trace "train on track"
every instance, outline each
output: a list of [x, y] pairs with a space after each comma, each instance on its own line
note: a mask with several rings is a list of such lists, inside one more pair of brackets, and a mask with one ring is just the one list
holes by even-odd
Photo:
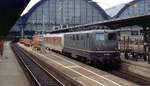
[[[118, 44], [117, 39], [117, 35], [118, 35], [116, 31], [110, 30], [91, 30], [89, 31], [71, 32], [67, 33], [51, 34], [45, 34], [41, 40], [43, 41], [39, 41], [39, 39], [38, 42], [41, 42], [39, 46], [42, 45], [43, 45], [45, 49], [52, 50], [60, 53], [72, 58], [77, 59], [81, 61], [83, 61], [88, 64], [100, 65], [103, 67], [107, 66], [114, 67], [120, 66], [121, 61], [120, 58], [120, 53], [117, 47]], [[32, 43], [37, 40], [31, 40], [33, 41]], [[23, 44], [29, 44], [27, 43], [29, 42], [25, 43]], [[40, 38], [42, 37], [40, 36], [38, 37]], [[34, 44], [32, 45], [35, 46]], [[39, 36], [35, 36], [37, 37]], [[26, 42], [25, 40], [24, 42]]]
[[[138, 59], [144, 59], [144, 60], [149, 62], [150, 64], [150, 56], [149, 51], [145, 51], [145, 46], [144, 37], [142, 32], [142, 28], [136, 27], [132, 27], [135, 29], [129, 28], [125, 28], [118, 30], [92, 30], [86, 31], [72, 32], [64, 33], [50, 34], [46, 34], [43, 36], [34, 36], [32, 41], [32, 46], [38, 47], [39, 49], [42, 44], [44, 47], [44, 48], [58, 52], [68, 56], [68, 57], [72, 57], [79, 60], [83, 61], [87, 63], [90, 63], [98, 65], [107, 64], [114, 64], [119, 63], [116, 65], [120, 64], [120, 53], [123, 54], [126, 59], [132, 59], [138, 61]], [[150, 42], [147, 43], [150, 44]], [[148, 45], [147, 46], [150, 48]]]
[[120, 55], [117, 46], [118, 45], [117, 38], [117, 32], [112, 30], [91, 30], [89, 31], [71, 32], [70, 33], [52, 34], [48, 34], [44, 35], [44, 47], [46, 47], [48, 49], [60, 52], [61, 53], [68, 56], [85, 62], [90, 64], [99, 65], [107, 65], [111, 66], [116, 65], [120, 65]]

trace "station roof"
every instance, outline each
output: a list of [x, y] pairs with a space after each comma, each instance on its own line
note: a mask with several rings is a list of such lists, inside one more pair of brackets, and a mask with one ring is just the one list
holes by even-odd
[[[46, 1], [49, 1], [47, 0], [42, 0], [40, 1], [32, 7], [29, 11], [26, 16], [26, 20], [25, 18], [26, 21], [24, 22], [27, 22], [28, 18], [31, 16], [33, 12], [35, 12], [36, 9], [40, 6]], [[97, 9], [98, 9], [100, 13], [101, 13], [104, 18], [108, 19], [108, 15], [106, 13], [97, 3], [92, 1], [93, 0], [84, 0], [90, 2], [89, 4], [90, 4], [96, 8]]]
[[115, 18], [119, 17], [119, 15], [121, 15], [126, 9], [139, 1], [142, 1], [140, 0], [134, 0], [126, 4], [125, 5], [118, 13], [115, 17], [117, 17]]
[[0, 0], [0, 38], [1, 38], [7, 35], [12, 26], [14, 25], [16, 21], [20, 16], [22, 12], [26, 6], [29, 2], [31, 0]]
[[107, 9], [105, 10], [107, 14], [111, 17], [112, 17], [116, 16], [121, 9], [127, 4], [125, 3], [118, 5]]
[[124, 3], [117, 6], [111, 7], [113, 8], [106, 9], [106, 13], [110, 16], [116, 18], [120, 17], [118, 16], [120, 15], [129, 7], [138, 2], [139, 1], [141, 0], [134, 0], [128, 3]]
[[149, 26], [150, 18], [150, 14], [146, 14], [148, 15], [138, 16], [125, 18], [121, 18], [108, 20], [98, 22], [90, 24], [81, 25], [67, 28], [59, 30], [52, 31], [51, 33], [57, 33], [66, 32], [79, 31], [86, 30], [101, 29], [107, 29], [105, 28], [109, 29], [113, 29], [113, 30], [123, 27], [127, 26], [131, 26], [136, 25], [145, 27], [143, 26]]

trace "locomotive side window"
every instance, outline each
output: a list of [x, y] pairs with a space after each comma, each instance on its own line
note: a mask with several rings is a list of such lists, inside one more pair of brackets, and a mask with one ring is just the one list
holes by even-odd
[[96, 39], [97, 41], [101, 41], [105, 40], [104, 33], [96, 33]]
[[115, 33], [112, 33], [108, 34], [108, 40], [117, 40], [117, 35]]

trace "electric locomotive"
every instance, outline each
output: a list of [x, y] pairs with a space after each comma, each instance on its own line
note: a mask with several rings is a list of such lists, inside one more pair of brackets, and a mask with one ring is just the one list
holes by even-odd
[[88, 31], [72, 32], [69, 33], [53, 34], [46, 34], [44, 37], [44, 41], [45, 47], [50, 49], [58, 51], [64, 54], [72, 57], [76, 59], [78, 59], [90, 64], [105, 66], [110, 66], [110, 67], [114, 65], [116, 66], [120, 65], [120, 54], [118, 50], [117, 33], [116, 31], [110, 30], [92, 30]]

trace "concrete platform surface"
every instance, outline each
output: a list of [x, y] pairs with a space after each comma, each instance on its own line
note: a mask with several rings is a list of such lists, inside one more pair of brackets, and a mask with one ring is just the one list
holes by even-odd
[[137, 85], [136, 84], [120, 78], [110, 74], [99, 69], [94, 68], [90, 66], [86, 65], [71, 59], [67, 58], [66, 58], [63, 56], [61, 56], [52, 52], [51, 52], [48, 54], [41, 54], [38, 52], [33, 51], [31, 48], [24, 47], [23, 45], [19, 45], [21, 46], [28, 51], [32, 53], [32, 54], [38, 56], [36, 57], [44, 61], [48, 64], [50, 65], [59, 71], [60, 71], [68, 77], [69, 77], [84, 86], [139, 86]]
[[24, 74], [24, 73], [19, 65], [19, 63], [18, 63], [12, 50], [11, 51], [10, 42], [5, 42], [4, 47], [4, 53], [2, 58], [1, 56], [0, 67], [0, 86], [29, 86], [28, 80], [26, 78]]
[[121, 58], [123, 62], [129, 63], [135, 65], [136, 65], [150, 69], [150, 64], [148, 62], [142, 61], [135, 61], [124, 59], [126, 58]]
[[[123, 63], [122, 64], [122, 68], [123, 70], [127, 70], [134, 73], [142, 76], [147, 78], [150, 79], [150, 64], [149, 64], [145, 62], [138, 62], [130, 60], [125, 60], [127, 59], [122, 58]], [[149, 81], [150, 81], [150, 80], [149, 80]]]

